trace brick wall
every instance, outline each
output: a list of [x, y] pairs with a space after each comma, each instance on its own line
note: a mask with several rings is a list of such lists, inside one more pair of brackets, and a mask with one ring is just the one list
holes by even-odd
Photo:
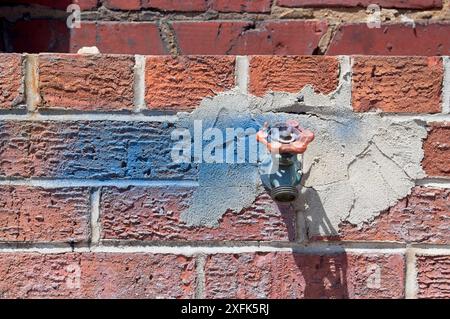
[[[0, 295], [5, 298], [86, 297], [154, 297], [187, 298], [193, 297], [294, 298], [448, 298], [450, 277], [450, 196], [450, 129], [449, 122], [450, 60], [445, 57], [384, 57], [352, 56], [348, 57], [276, 56], [142, 56], [138, 55], [0, 54]], [[189, 112], [203, 116], [206, 103], [218, 104], [229, 97], [232, 105], [240, 95], [264, 100], [265, 112], [291, 117], [304, 112], [317, 119], [336, 112], [340, 121], [339, 94], [349, 94], [349, 108], [342, 112], [355, 118], [352, 127], [345, 126], [341, 143], [348, 149], [353, 142], [347, 134], [370, 121], [393, 121], [387, 142], [407, 141], [412, 125], [397, 137], [395, 127], [404, 123], [426, 127], [427, 136], [412, 145], [412, 152], [421, 152], [423, 176], [413, 177], [410, 192], [373, 216], [362, 216], [360, 222], [345, 217], [334, 232], [316, 232], [308, 217], [301, 205], [279, 206], [263, 191], [241, 209], [223, 207], [215, 200], [218, 192], [245, 202], [247, 193], [255, 181], [241, 181], [249, 175], [231, 172], [218, 188], [220, 170], [208, 177], [199, 165], [174, 164], [170, 158], [171, 132]], [[295, 103], [289, 113], [277, 109], [280, 103], [273, 92], [303, 93], [308, 84], [313, 86], [319, 105], [305, 109]], [[188, 223], [182, 215], [200, 195], [201, 204], [223, 210], [215, 225]], [[211, 1], [211, 5], [226, 11], [243, 10], [264, 12], [270, 8], [265, 1], [256, 1], [246, 6], [227, 6], [225, 2]], [[409, 173], [413, 155], [397, 153], [395, 148], [389, 154]], [[351, 173], [362, 173], [362, 184], [372, 185], [369, 166], [360, 164], [351, 166]], [[103, 5], [118, 8], [137, 5], [130, 1], [104, 1]], [[439, 1], [410, 1], [411, 6], [430, 7], [439, 6]], [[329, 225], [333, 215], [325, 207], [322, 227]], [[345, 200], [345, 190], [332, 195], [338, 201]], [[278, 4], [296, 7], [300, 2], [285, 0]], [[170, 10], [164, 1], [154, 1], [161, 10]], [[377, 188], [371, 204], [378, 205], [379, 193]], [[392, 193], [397, 181], [392, 180], [391, 188], [381, 189]], [[352, 163], [358, 163], [365, 153], [361, 151]], [[203, 11], [203, 1], [191, 1]], [[327, 146], [319, 151], [320, 157], [327, 155]], [[329, 106], [323, 97], [339, 103]], [[331, 127], [319, 135], [334, 134]], [[334, 5], [335, 1], [320, 1], [325, 5]], [[232, 190], [240, 182], [238, 193]]]
[[[71, 1], [17, 0], [1, 4], [0, 17], [0, 50], [8, 52], [75, 52], [83, 46], [97, 46], [102, 53], [161, 55], [165, 54], [236, 55], [272, 54], [283, 55], [339, 55], [354, 54], [377, 55], [412, 55], [437, 56], [450, 54], [450, 2], [446, 0], [411, 0], [407, 1], [393, 0], [364, 1], [348, 0], [232, 0], [196, 0], [190, 1], [154, 0], [148, 1], [126, 0], [75, 0]], [[67, 14], [64, 9], [72, 2], [78, 4], [81, 10], [81, 28], [67, 29], [66, 24]], [[380, 11], [372, 11], [370, 5], [379, 5]], [[381, 24], [372, 24], [374, 16]]]

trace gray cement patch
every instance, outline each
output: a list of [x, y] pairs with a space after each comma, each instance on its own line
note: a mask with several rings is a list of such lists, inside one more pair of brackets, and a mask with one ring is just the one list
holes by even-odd
[[[306, 215], [310, 234], [324, 235], [336, 234], [338, 226], [343, 220], [358, 225], [375, 218], [378, 214], [409, 194], [417, 179], [425, 176], [420, 165], [423, 157], [422, 142], [428, 132], [420, 123], [412, 121], [398, 123], [377, 114], [352, 113], [347, 106], [340, 107], [333, 102], [321, 106], [321, 98], [307, 106], [304, 101], [298, 99], [299, 94], [272, 93], [263, 98], [259, 98], [242, 94], [235, 90], [204, 100], [200, 107], [191, 113], [179, 114], [181, 125], [187, 127], [195, 120], [203, 119], [207, 127], [259, 127], [264, 121], [275, 122], [291, 118], [296, 119], [305, 127], [315, 132], [316, 138], [304, 155], [304, 175], [301, 199], [297, 202], [299, 212]], [[228, 165], [224, 164], [201, 164], [199, 186], [195, 193], [191, 207], [182, 213], [182, 219], [190, 225], [216, 226], [223, 214], [229, 210], [239, 211], [251, 205], [257, 196], [262, 190], [255, 164]]]

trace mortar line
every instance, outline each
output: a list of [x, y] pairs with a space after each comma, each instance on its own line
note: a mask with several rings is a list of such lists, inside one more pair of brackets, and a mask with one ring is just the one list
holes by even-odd
[[164, 114], [158, 115], [147, 115], [142, 113], [128, 114], [121, 114], [104, 112], [106, 113], [100, 113], [60, 114], [42, 114], [38, 113], [30, 114], [32, 113], [24, 114], [5, 114], [0, 113], [0, 120], [23, 121], [114, 121], [137, 122], [175, 122], [179, 119], [177, 115], [168, 115]]
[[424, 246], [418, 246], [415, 250], [416, 255], [436, 256], [441, 255], [450, 255], [450, 248], [449, 246], [441, 247], [432, 247], [428, 248]]
[[407, 248], [405, 256], [406, 260], [405, 261], [406, 266], [405, 277], [405, 299], [417, 299], [417, 293], [418, 289], [417, 282], [417, 275], [416, 258], [415, 249], [411, 248]]
[[204, 299], [205, 297], [205, 287], [206, 281], [205, 272], [206, 256], [203, 254], [198, 254], [196, 257], [196, 280], [195, 295], [195, 299]]
[[145, 109], [145, 65], [146, 61], [144, 55], [135, 55], [134, 76], [133, 90], [134, 92], [134, 112], [138, 112]]
[[444, 69], [444, 77], [442, 91], [442, 113], [446, 114], [450, 114], [450, 56], [445, 56], [447, 57], [443, 57]]
[[218, 247], [179, 245], [181, 246], [105, 246], [101, 244], [91, 246], [87, 245], [77, 246], [73, 249], [68, 245], [65, 247], [47, 245], [39, 247], [22, 247], [18, 246], [12, 247], [4, 247], [0, 245], [0, 253], [17, 252], [25, 252], [52, 253], [65, 253], [69, 252], [82, 253], [92, 252], [93, 253], [142, 253], [165, 254], [172, 254], [188, 256], [195, 256], [201, 254], [205, 255], [210, 254], [239, 254], [263, 252], [281, 252], [305, 254], [309, 254], [332, 255], [344, 253], [363, 254], [391, 254], [405, 254], [405, 248], [377, 249], [359, 249], [337, 246], [307, 247], [295, 247], [291, 248], [287, 247], [257, 246], [242, 246]]
[[95, 188], [91, 190], [90, 199], [91, 208], [90, 215], [90, 230], [91, 228], [90, 243], [93, 245], [98, 245], [100, 242], [101, 227], [100, 216], [100, 198], [101, 188]]
[[[414, 249], [418, 254], [437, 255], [450, 255], [450, 245], [430, 244], [422, 243], [410, 244], [394, 242], [366, 241], [318, 241], [305, 244], [292, 241], [253, 241], [247, 240], [225, 241], [212, 240], [194, 241], [158, 240], [160, 241], [132, 240], [109, 240], [101, 240], [98, 246], [104, 249], [180, 249], [185, 248], [208, 249], [252, 249], [256, 251], [259, 249], [280, 250], [295, 250], [300, 249], [314, 251], [342, 251], [345, 249], [353, 251], [374, 251], [391, 250], [395, 251], [404, 250], [409, 247]], [[8, 241], [0, 241], [0, 249], [32, 249], [63, 248], [88, 249], [92, 247], [88, 241], [78, 242], [74, 245], [66, 242], [30, 242]]]
[[142, 179], [118, 180], [104, 180], [72, 179], [49, 179], [38, 178], [34, 179], [24, 179], [0, 180], [0, 186], [24, 186], [37, 187], [50, 188], [73, 187], [100, 187], [104, 186], [117, 187], [139, 186], [146, 187], [184, 187], [189, 188], [198, 186], [198, 182], [191, 180], [146, 180]]
[[249, 76], [249, 57], [247, 56], [236, 56], [235, 64], [235, 77], [236, 85], [243, 94], [248, 94]]
[[379, 115], [384, 118], [397, 122], [408, 121], [412, 121], [416, 120], [421, 121], [428, 123], [437, 122], [450, 122], [450, 114], [444, 114], [440, 113], [432, 114], [425, 114], [393, 113], [389, 113], [369, 112], [364, 113], [367, 114], [372, 114]]
[[415, 184], [418, 186], [421, 186], [435, 188], [442, 188], [447, 189], [445, 188], [450, 188], [450, 179], [442, 178], [425, 178], [421, 179], [417, 179]]
[[29, 112], [34, 112], [39, 104], [40, 103], [39, 84], [39, 67], [38, 69], [39, 61], [39, 56], [35, 54], [24, 54], [25, 62], [25, 74], [24, 89], [26, 101], [26, 107]]

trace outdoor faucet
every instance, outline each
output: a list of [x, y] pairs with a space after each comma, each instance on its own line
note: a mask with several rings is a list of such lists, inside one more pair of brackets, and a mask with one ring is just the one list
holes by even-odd
[[265, 145], [269, 154], [259, 163], [259, 167], [262, 183], [275, 201], [287, 203], [297, 200], [298, 192], [297, 186], [300, 185], [302, 177], [302, 159], [301, 155], [306, 151], [308, 144], [314, 140], [314, 133], [300, 127], [298, 122], [294, 120], [289, 120], [284, 123], [279, 123], [270, 127], [267, 121], [261, 130], [256, 135], [257, 141]]

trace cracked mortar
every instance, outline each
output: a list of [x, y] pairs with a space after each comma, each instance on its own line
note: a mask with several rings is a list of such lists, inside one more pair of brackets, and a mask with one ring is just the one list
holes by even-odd
[[[299, 94], [271, 93], [262, 98], [244, 94], [235, 89], [204, 100], [199, 108], [190, 113], [179, 113], [181, 126], [192, 128], [193, 120], [203, 120], [203, 129], [214, 126], [224, 132], [226, 127], [259, 128], [265, 120], [273, 123], [295, 118], [305, 127], [315, 132], [316, 138], [304, 155], [304, 169], [303, 186], [300, 198], [295, 204], [297, 209], [307, 217], [309, 233], [313, 235], [333, 235], [337, 233], [338, 225], [344, 221], [357, 225], [374, 219], [378, 214], [409, 194], [417, 179], [425, 176], [421, 166], [423, 156], [422, 143], [427, 134], [426, 127], [415, 121], [397, 123], [373, 113], [352, 113], [350, 106], [350, 87], [349, 60], [342, 62], [343, 70], [339, 87], [335, 92], [327, 96], [315, 94], [312, 88], [307, 86]], [[182, 213], [182, 220], [190, 225], [217, 226], [223, 214], [230, 210], [237, 212], [250, 206], [263, 190], [260, 183], [256, 164], [200, 164], [199, 188], [195, 192], [190, 207]]]

